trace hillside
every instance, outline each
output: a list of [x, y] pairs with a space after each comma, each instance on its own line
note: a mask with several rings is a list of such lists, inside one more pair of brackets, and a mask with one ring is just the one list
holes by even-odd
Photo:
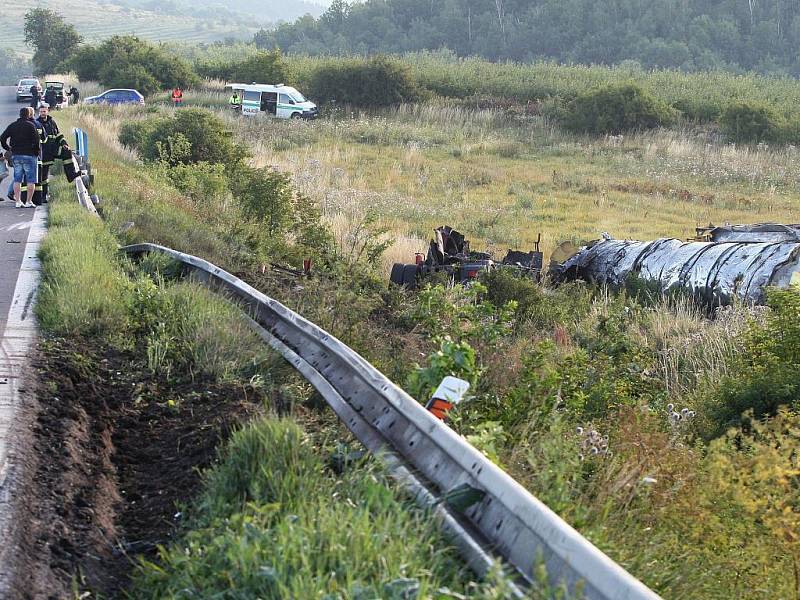
[[153, 41], [177, 41], [189, 43], [209, 42], [232, 37], [250, 39], [260, 24], [296, 16], [309, 10], [319, 12], [319, 7], [301, 2], [280, 3], [268, 1], [253, 4], [251, 14], [245, 14], [224, 8], [225, 3], [231, 9], [238, 8], [234, 2], [207, 3], [202, 6], [194, 6], [181, 2], [151, 2], [132, 0], [112, 3], [95, 0], [76, 1], [72, 0], [22, 0], [5, 6], [0, 24], [0, 47], [14, 48], [19, 54], [32, 55], [32, 50], [23, 44], [24, 36], [23, 32], [24, 14], [33, 7], [50, 8], [65, 16], [90, 43], [117, 34], [134, 34]]

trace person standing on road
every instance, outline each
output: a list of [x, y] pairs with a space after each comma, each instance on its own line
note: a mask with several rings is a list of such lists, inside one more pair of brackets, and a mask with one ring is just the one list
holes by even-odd
[[[49, 113], [49, 107], [47, 103], [43, 103], [40, 107], [39, 111], [39, 115], [36, 122], [40, 131], [41, 143], [41, 158], [37, 189], [37, 191], [41, 190], [39, 197], [40, 203], [46, 203], [48, 199], [49, 170], [56, 158], [62, 154], [62, 146], [69, 146], [64, 136], [60, 131], [56, 122]], [[36, 204], [36, 198], [33, 203]]]
[[[38, 163], [41, 145], [40, 135], [34, 122], [34, 111], [30, 106], [20, 109], [20, 117], [6, 128], [0, 135], [0, 146], [6, 150], [11, 150], [14, 167], [14, 196], [17, 208], [35, 206], [32, 202], [38, 177]], [[24, 178], [27, 184], [26, 202], [23, 204], [21, 200], [21, 184]]]
[[55, 88], [51, 87], [48, 87], [45, 92], [44, 97], [44, 103], [51, 107], [55, 109], [58, 102], [58, 94]]
[[41, 100], [41, 89], [38, 84], [32, 85], [30, 90], [31, 94], [31, 106], [34, 110], [38, 109], [39, 104]]

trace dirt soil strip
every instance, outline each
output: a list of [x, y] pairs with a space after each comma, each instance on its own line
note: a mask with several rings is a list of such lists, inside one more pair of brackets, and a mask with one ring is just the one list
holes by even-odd
[[26, 521], [18, 560], [26, 576], [18, 578], [10, 598], [33, 599], [69, 598], [73, 579], [81, 591], [90, 591], [106, 598], [122, 596], [128, 586], [131, 569], [137, 557], [154, 558], [157, 544], [168, 544], [178, 531], [178, 505], [191, 500], [201, 485], [200, 471], [212, 463], [218, 446], [237, 425], [261, 409], [264, 399], [248, 388], [199, 380], [178, 382], [149, 374], [136, 351], [123, 353], [87, 340], [46, 339], [41, 342], [34, 363], [38, 377], [30, 442], [37, 451], [28, 455], [28, 468], [32, 474], [23, 495]]
[[22, 531], [18, 526], [18, 513], [25, 508], [19, 501], [19, 490], [25, 486], [25, 478], [29, 473], [26, 468], [26, 452], [29, 448], [29, 418], [30, 395], [27, 391], [31, 373], [27, 368], [29, 348], [36, 336], [37, 330], [33, 307], [40, 277], [41, 266], [38, 257], [39, 245], [46, 232], [47, 206], [40, 206], [35, 210], [28, 234], [23, 257], [0, 344], [0, 598], [13, 598], [11, 591], [11, 582], [18, 566], [17, 562], [18, 554], [17, 542]]

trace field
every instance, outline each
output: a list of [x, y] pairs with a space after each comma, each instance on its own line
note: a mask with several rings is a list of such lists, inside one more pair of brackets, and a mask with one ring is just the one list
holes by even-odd
[[152, 11], [129, 8], [96, 0], [89, 0], [85, 2], [67, 2], [22, 0], [5, 6], [0, 24], [0, 47], [14, 47], [20, 54], [33, 55], [33, 50], [24, 46], [24, 14], [33, 7], [49, 8], [64, 16], [66, 21], [74, 26], [87, 42], [93, 43], [114, 35], [132, 34], [153, 41], [178, 41], [182, 43], [196, 43], [217, 41], [228, 37], [248, 39], [258, 29], [257, 25], [245, 26], [225, 19], [213, 20], [161, 14]]
[[[387, 261], [413, 258], [413, 251], [423, 251], [434, 227], [447, 223], [466, 233], [476, 244], [501, 251], [510, 247], [528, 248], [541, 232], [546, 255], [562, 241], [596, 240], [605, 231], [618, 238], [691, 237], [695, 227], [728, 222], [795, 221], [800, 199], [800, 153], [794, 147], [741, 147], [713, 142], [702, 130], [661, 130], [618, 137], [592, 138], [568, 135], [541, 117], [510, 117], [503, 111], [471, 110], [439, 103], [399, 107], [382, 113], [352, 112], [313, 122], [243, 121], [221, 113], [242, 141], [254, 150], [257, 162], [292, 173], [297, 187], [319, 203], [335, 228], [343, 229], [367, 210], [374, 211], [398, 241]], [[187, 93], [187, 100], [212, 104], [213, 95]]]

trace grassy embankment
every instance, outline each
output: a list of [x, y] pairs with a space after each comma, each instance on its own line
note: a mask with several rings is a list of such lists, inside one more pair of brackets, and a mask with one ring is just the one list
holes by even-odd
[[[187, 490], [165, 490], [187, 505], [181, 541], [154, 554], [147, 538], [135, 541], [146, 561], [135, 575], [134, 597], [178, 597], [190, 589], [208, 595], [216, 591], [229, 597], [309, 598], [331, 593], [346, 597], [363, 594], [400, 598], [415, 588], [423, 598], [440, 588], [442, 597], [457, 597], [460, 592], [483, 598], [502, 592], [502, 582], [472, 586], [462, 564], [425, 515], [409, 504], [371, 462], [360, 460], [338, 472], [329, 465], [328, 455], [336, 450], [343, 436], [330, 412], [313, 403], [310, 388], [251, 334], [235, 309], [195, 284], [169, 280], [170, 266], [159, 260], [146, 260], [140, 268], [121, 259], [116, 252], [118, 226], [132, 218], [137, 224], [121, 237], [156, 240], [201, 255], [232, 268], [237, 258], [215, 228], [178, 198], [175, 192], [120, 153], [88, 118], [99, 192], [104, 199], [105, 222], [96, 221], [81, 211], [68, 187], [56, 186], [56, 202], [51, 205], [50, 231], [42, 249], [44, 274], [37, 314], [48, 336], [65, 336], [86, 348], [86, 355], [63, 355], [64, 372], [109, 348], [127, 354], [126, 375], [133, 379], [134, 390], [149, 389], [148, 379], [159, 378], [161, 394], [132, 393], [130, 399], [115, 398], [128, 422], [132, 413], [152, 411], [193, 422], [195, 406], [210, 384], [218, 381], [242, 392], [238, 403], [251, 405], [245, 414], [259, 414], [220, 448], [219, 461], [204, 477], [199, 499], [186, 498]], [[175, 439], [171, 447], [174, 453], [135, 467], [147, 471], [185, 460], [185, 469], [192, 471], [191, 458], [181, 457], [182, 439]], [[162, 524], [171, 520], [174, 507], [160, 506], [167, 514], [144, 515]], [[118, 477], [125, 479], [131, 457], [121, 456]], [[74, 113], [65, 111], [58, 118], [63, 129], [70, 125]], [[122, 501], [120, 522], [134, 508]], [[132, 431], [111, 433], [111, 444], [123, 435], [136, 436]], [[132, 533], [118, 524], [120, 539]], [[194, 429], [208, 429], [212, 424], [199, 422]], [[78, 582], [80, 563], [71, 572]], [[148, 420], [147, 431], [159, 428]]]
[[[792, 473], [791, 456], [774, 457], [764, 442], [769, 436], [745, 426], [732, 437], [721, 435], [749, 408], [769, 416], [779, 404], [792, 404], [792, 371], [799, 362], [790, 338], [778, 334], [796, 302], [792, 293], [775, 298], [775, 309], [751, 323], [754, 314], [740, 307], [724, 311], [711, 321], [688, 301], [651, 299], [573, 285], [556, 290], [501, 278], [487, 281], [488, 291], [434, 288], [415, 297], [386, 291], [346, 273], [314, 279], [297, 288], [262, 274], [244, 260], [242, 276], [348, 342], [395, 379], [423, 398], [425, 381], [450, 371], [476, 379], [475, 398], [460, 410], [453, 425], [616, 560], [667, 598], [729, 598], [761, 593], [775, 597], [792, 597], [795, 550], [791, 514], [775, 513], [775, 507], [791, 506], [793, 492], [781, 482]], [[238, 137], [257, 150], [255, 161], [290, 169], [296, 186], [321, 203], [342, 255], [360, 238], [365, 210], [374, 208], [395, 237], [408, 236], [404, 254], [422, 241], [429, 227], [449, 221], [477, 240], [523, 245], [542, 229], [547, 247], [563, 237], [589, 237], [602, 229], [633, 236], [686, 235], [706, 221], [790, 219], [796, 202], [793, 149], [741, 148], [710, 144], [688, 132], [656, 132], [617, 141], [565, 135], [539, 118], [509, 122], [503, 115], [428, 105], [379, 114], [327, 119], [312, 123], [227, 121]], [[129, 111], [80, 111], [78, 117], [101, 149], [93, 159], [110, 178], [97, 184], [113, 228], [133, 220], [123, 236], [130, 240], [157, 240], [236, 268], [236, 232], [227, 228], [227, 243], [213, 242], [232, 200], [225, 193], [194, 199], [173, 193], [165, 205], [146, 172], [131, 173], [133, 156], [115, 141], [121, 121], [147, 115]], [[608, 452], [583, 448], [576, 427], [608, 434]], [[696, 418], [677, 427], [669, 416], [668, 405], [695, 410]], [[792, 414], [769, 422], [792, 428]], [[759, 498], [774, 491], [775, 503], [766, 506]], [[462, 346], [440, 345], [445, 335]], [[774, 459], [777, 469], [764, 471], [761, 466]], [[415, 371], [414, 361], [429, 367]]]

